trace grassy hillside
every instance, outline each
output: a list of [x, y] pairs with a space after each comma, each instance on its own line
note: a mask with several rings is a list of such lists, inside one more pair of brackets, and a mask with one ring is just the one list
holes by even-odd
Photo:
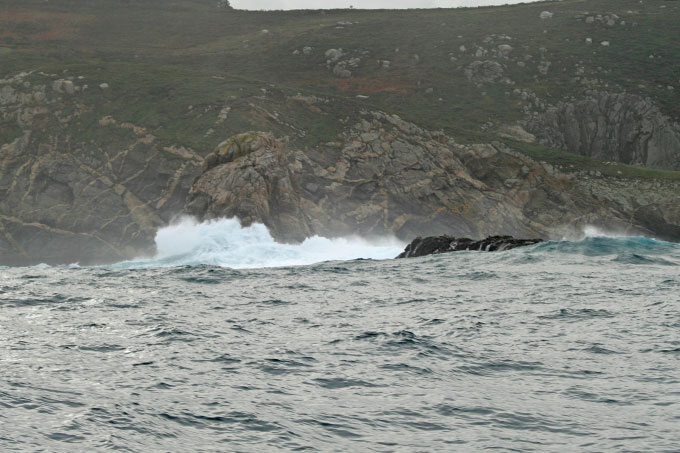
[[[98, 0], [84, 2], [77, 0], [0, 0], [0, 77], [28, 70], [111, 85], [108, 91], [93, 90], [84, 98], [93, 108], [92, 122], [106, 114], [148, 128], [157, 138], [207, 152], [227, 135], [247, 129], [261, 128], [289, 136], [307, 146], [336, 139], [345, 119], [353, 118], [360, 109], [383, 109], [429, 129], [440, 129], [464, 142], [506, 140], [495, 135], [498, 126], [519, 120], [532, 102], [521, 95], [525, 91], [550, 104], [582, 94], [585, 89], [625, 91], [652, 98], [666, 115], [680, 119], [680, 1], [670, 0], [572, 0], [486, 8], [396, 11], [330, 10], [326, 11], [250, 12], [216, 8], [214, 1]], [[492, 83], [477, 83], [465, 73], [473, 61], [497, 61], [502, 67], [502, 78]], [[533, 145], [513, 144], [517, 147], [554, 163], [567, 158], [572, 166], [601, 166]], [[325, 98], [321, 105], [290, 101], [297, 93]], [[342, 77], [332, 72], [338, 62], [350, 62], [351, 77]], [[343, 56], [329, 64], [328, 49], [342, 49]], [[229, 108], [228, 120], [215, 124], [225, 106]], [[2, 124], [2, 136], [13, 134], [13, 126]], [[542, 11], [553, 13], [552, 18], [540, 19]], [[505, 57], [498, 46], [513, 48]], [[86, 123], [78, 134], [89, 134]]]

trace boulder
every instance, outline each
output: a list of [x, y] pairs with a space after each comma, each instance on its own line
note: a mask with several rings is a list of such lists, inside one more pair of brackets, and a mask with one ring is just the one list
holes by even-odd
[[465, 70], [465, 74], [469, 80], [475, 83], [491, 83], [499, 81], [503, 78], [503, 68], [500, 63], [490, 60], [481, 61], [477, 60], [472, 62]]
[[498, 46], [499, 55], [503, 57], [508, 57], [513, 50], [513, 47], [507, 44], [502, 44]]
[[17, 101], [18, 97], [17, 93], [11, 86], [7, 85], [0, 88], [0, 105], [4, 105], [13, 103]]
[[341, 63], [336, 64], [333, 69], [333, 74], [334, 74], [339, 77], [345, 78], [349, 78], [353, 75], [352, 74], [350, 70], [346, 69], [345, 64]]
[[62, 85], [64, 92], [66, 92], [68, 94], [73, 94], [75, 90], [75, 87], [72, 81], [68, 80], [64, 80]]
[[325, 53], [325, 56], [329, 64], [338, 61], [344, 54], [342, 49], [338, 49], [330, 48], [332, 49], [328, 49]]
[[547, 11], [542, 11], [539, 16], [541, 20], [549, 19], [553, 17], [554, 13]]

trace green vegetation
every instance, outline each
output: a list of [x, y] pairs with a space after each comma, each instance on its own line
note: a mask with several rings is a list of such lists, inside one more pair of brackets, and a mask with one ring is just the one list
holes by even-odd
[[[0, 77], [30, 69], [64, 77], [79, 76], [90, 86], [81, 99], [87, 111], [78, 118], [79, 134], [89, 140], [105, 140], [95, 125], [104, 115], [145, 128], [162, 142], [191, 147], [204, 155], [225, 137], [248, 130], [265, 130], [290, 137], [305, 147], [336, 139], [345, 126], [340, 120], [356, 121], [361, 110], [374, 109], [394, 113], [425, 128], [442, 130], [462, 142], [500, 140], [540, 160], [609, 174], [678, 179], [678, 174], [617, 166], [500, 138], [494, 132], [499, 125], [512, 123], [524, 117], [524, 109], [532, 106], [514, 90], [528, 90], [550, 103], [581, 95], [585, 89], [604, 89], [650, 96], [671, 118], [680, 118], [680, 2], [657, 0], [570, 0], [499, 7], [404, 11], [364, 11], [358, 10], [254, 12], [217, 8], [214, 0], [131, 1], [117, 0], [23, 0], [0, 0]], [[464, 72], [474, 60], [499, 60], [508, 82], [475, 84]], [[360, 58], [349, 79], [332, 73], [335, 63], [326, 64], [325, 50], [342, 48], [346, 58]], [[298, 93], [325, 98], [327, 102], [312, 104], [290, 99]], [[617, 15], [613, 26], [601, 21], [586, 23], [586, 16]], [[13, 126], [2, 124], [0, 138], [17, 136]], [[507, 59], [494, 54], [503, 43], [513, 47]], [[537, 69], [542, 61], [551, 62], [545, 74]], [[555, 14], [544, 21], [538, 16], [545, 9]], [[227, 107], [229, 119], [219, 122], [219, 115]], [[109, 90], [98, 89], [100, 82], [110, 84]]]

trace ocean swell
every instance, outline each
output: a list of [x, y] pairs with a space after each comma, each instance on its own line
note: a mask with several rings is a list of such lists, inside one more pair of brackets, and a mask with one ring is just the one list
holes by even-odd
[[[358, 259], [393, 259], [404, 250], [405, 244], [395, 238], [367, 239], [358, 237], [330, 238], [315, 236], [299, 244], [284, 244], [276, 242], [264, 225], [256, 223], [244, 228], [237, 219], [221, 219], [198, 222], [192, 218], [185, 217], [173, 224], [158, 230], [155, 239], [157, 254], [152, 258], [140, 258], [119, 263], [112, 267], [126, 269], [206, 265], [242, 269], [307, 265], [327, 261], [342, 261]], [[635, 237], [610, 234], [592, 229], [585, 229], [583, 239], [576, 241], [548, 241], [510, 253], [517, 259], [546, 260], [557, 259], [557, 255], [565, 255], [591, 257], [610, 257], [619, 263], [638, 265], [643, 264], [680, 265], [680, 245], [644, 237]]]

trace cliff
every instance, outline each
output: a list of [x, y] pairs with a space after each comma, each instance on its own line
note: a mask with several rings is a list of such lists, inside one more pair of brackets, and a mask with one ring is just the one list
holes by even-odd
[[86, 102], [88, 98], [101, 96], [102, 88], [79, 81], [51, 80], [52, 76], [23, 73], [0, 82], [0, 92], [4, 93], [0, 106], [3, 121], [19, 125], [13, 133], [19, 136], [0, 145], [0, 263], [5, 265], [91, 263], [110, 262], [153, 251], [153, 239], [158, 228], [168, 222], [174, 214], [182, 211], [187, 191], [201, 167], [202, 158], [188, 151], [159, 144], [156, 138], [145, 129], [109, 116], [99, 117], [94, 107]]
[[612, 93], [589, 90], [582, 99], [569, 102], [561, 102], [541, 112], [533, 112], [524, 124], [527, 131], [534, 134], [539, 142], [548, 146], [599, 159], [655, 168], [676, 170], [680, 169], [680, 125], [661, 113], [651, 99], [625, 93]]
[[538, 162], [497, 142], [492, 144], [462, 145], [442, 133], [426, 131], [393, 115], [368, 111], [364, 118], [343, 133], [343, 141], [304, 151], [293, 149], [285, 142], [265, 133], [250, 133], [231, 138], [205, 159], [211, 163], [191, 187], [188, 208], [190, 212], [201, 219], [237, 216], [246, 224], [256, 221], [267, 225], [275, 238], [284, 241], [298, 241], [316, 234], [336, 236], [357, 233], [365, 236], [391, 234], [405, 240], [418, 235], [450, 234], [480, 238], [495, 234], [558, 239], [578, 236], [587, 225], [624, 233], [646, 235], [674, 241], [680, 240], [680, 185], [676, 182], [641, 183], [620, 178], [559, 171], [548, 164]]

